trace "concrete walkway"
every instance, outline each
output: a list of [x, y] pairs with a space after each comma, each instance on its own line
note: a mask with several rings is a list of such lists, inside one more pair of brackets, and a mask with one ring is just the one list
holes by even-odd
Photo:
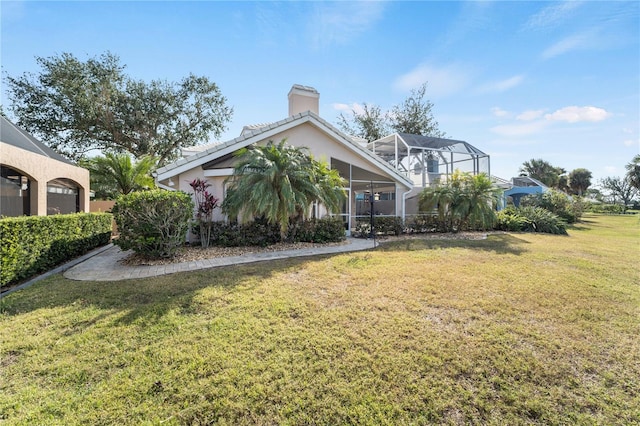
[[74, 280], [89, 281], [115, 281], [151, 277], [175, 273], [240, 264], [281, 259], [358, 251], [373, 248], [373, 240], [348, 238], [346, 244], [337, 246], [325, 246], [269, 252], [251, 253], [239, 256], [221, 257], [195, 261], [162, 265], [143, 265], [133, 266], [125, 265], [119, 262], [130, 254], [130, 252], [122, 252], [119, 247], [115, 246], [110, 247], [66, 270], [64, 277]]

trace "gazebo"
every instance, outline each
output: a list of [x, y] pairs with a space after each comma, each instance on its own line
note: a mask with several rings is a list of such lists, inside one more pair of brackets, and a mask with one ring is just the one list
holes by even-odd
[[402, 133], [395, 133], [367, 144], [368, 149], [387, 162], [399, 172], [413, 181], [415, 187], [426, 187], [439, 181], [444, 182], [457, 170], [475, 175], [482, 173], [490, 174], [490, 160], [488, 155], [465, 141]]

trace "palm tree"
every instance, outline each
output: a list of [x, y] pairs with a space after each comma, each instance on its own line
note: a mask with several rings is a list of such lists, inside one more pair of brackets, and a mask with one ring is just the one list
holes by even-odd
[[474, 176], [466, 176], [462, 192], [457, 209], [461, 217], [460, 224], [460, 228], [470, 225], [474, 229], [480, 229], [485, 230], [491, 228], [494, 224], [496, 220], [496, 216], [494, 206], [497, 201], [499, 189], [494, 186], [490, 178], [486, 174], [482, 173]]
[[426, 188], [421, 193], [419, 199], [420, 210], [425, 211], [437, 208], [440, 222], [446, 232], [456, 232], [468, 226], [475, 228], [486, 229], [492, 226], [495, 220], [494, 204], [497, 199], [498, 190], [494, 187], [490, 178], [485, 173], [473, 176], [468, 173], [462, 173], [456, 170], [452, 175], [449, 182]]
[[342, 180], [337, 173], [321, 163], [314, 160], [308, 155], [306, 149], [286, 145], [286, 138], [277, 144], [272, 141], [263, 146], [256, 146], [238, 151], [239, 163], [235, 166], [233, 174], [227, 181], [228, 186], [227, 195], [222, 205], [223, 212], [231, 217], [236, 217], [241, 214], [243, 220], [264, 216], [268, 222], [279, 224], [281, 232], [281, 238], [285, 238], [291, 220], [304, 218], [314, 200], [322, 203], [330, 210], [336, 210], [345, 196]]
[[553, 166], [547, 161], [540, 159], [532, 159], [528, 161], [525, 161], [519, 170], [522, 176], [528, 176], [538, 180], [548, 187], [562, 189], [560, 176], [567, 172], [562, 168]]
[[154, 180], [151, 173], [155, 166], [156, 162], [154, 157], [150, 156], [146, 156], [133, 163], [130, 156], [124, 153], [117, 154], [111, 153], [106, 153], [104, 157], [96, 157], [86, 160], [83, 165], [90, 171], [91, 181], [91, 186], [96, 193], [97, 198], [114, 198], [121, 194], [127, 194], [134, 191], [154, 187]]
[[584, 168], [579, 168], [571, 171], [569, 175], [569, 187], [572, 193], [581, 197], [585, 191], [591, 186], [591, 181], [592, 175], [591, 171]]

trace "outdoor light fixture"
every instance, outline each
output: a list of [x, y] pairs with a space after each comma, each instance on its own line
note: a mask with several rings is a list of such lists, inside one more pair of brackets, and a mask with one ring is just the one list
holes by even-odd
[[170, 178], [168, 182], [168, 185], [171, 187], [175, 186], [175, 182]]

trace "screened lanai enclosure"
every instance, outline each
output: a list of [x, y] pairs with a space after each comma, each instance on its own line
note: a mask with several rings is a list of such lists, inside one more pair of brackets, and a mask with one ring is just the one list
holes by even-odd
[[414, 182], [414, 186], [421, 187], [427, 187], [438, 182], [446, 182], [453, 173], [457, 170], [470, 173], [474, 175], [482, 173], [490, 174], [490, 164], [489, 155], [464, 141], [401, 133], [396, 133], [370, 143], [366, 146], [372, 151]]

